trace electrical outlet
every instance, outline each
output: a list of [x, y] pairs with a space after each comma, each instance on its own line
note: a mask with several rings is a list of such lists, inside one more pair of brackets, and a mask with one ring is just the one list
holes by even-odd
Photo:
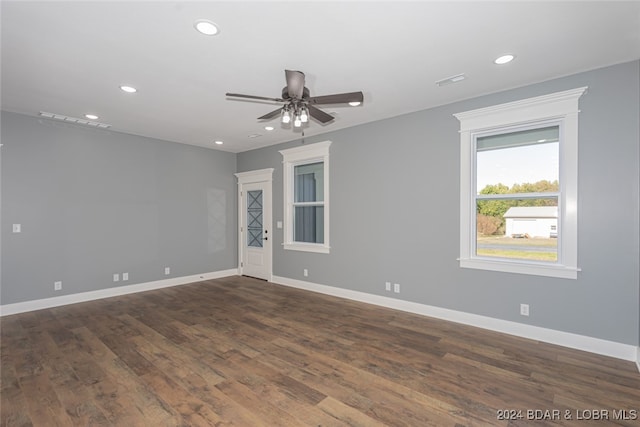
[[529, 316], [529, 305], [527, 304], [521, 304], [520, 307], [520, 314], [523, 316]]
[[120, 279], [119, 274], [115, 273], [117, 274], [113, 274], [113, 282], [119, 282]]
[[122, 280], [125, 281], [129, 280], [129, 275], [126, 271], [125, 273], [122, 273]]
[[165, 267], [164, 272], [165, 275], [169, 275], [170, 273], [170, 267]]
[[394, 292], [396, 293], [400, 293], [400, 284], [396, 283], [394, 285]]
[[391, 282], [385, 282], [385, 290], [387, 291], [391, 291]]
[[303, 269], [303, 273], [304, 277], [308, 277], [308, 269]]
[[58, 291], [62, 289], [62, 281], [55, 281], [54, 284], [54, 290], [57, 291]]

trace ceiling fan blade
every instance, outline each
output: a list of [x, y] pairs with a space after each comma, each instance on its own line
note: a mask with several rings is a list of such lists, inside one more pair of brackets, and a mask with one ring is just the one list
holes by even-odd
[[324, 124], [334, 119], [334, 117], [315, 107], [311, 105], [307, 105], [308, 109], [311, 116], [319, 121]]
[[290, 70], [285, 70], [286, 78], [288, 93], [291, 98], [302, 99], [305, 82], [305, 76], [303, 72]]
[[309, 98], [309, 102], [313, 104], [333, 104], [355, 102], [363, 102], [363, 92], [352, 92], [350, 93], [333, 94], [331, 95], [317, 96]]
[[281, 115], [282, 108], [279, 108], [275, 110], [260, 117], [258, 117], [258, 120], [269, 120]]
[[284, 100], [280, 98], [273, 98], [257, 96], [241, 94], [233, 93], [226, 93], [226, 96], [241, 98], [251, 99], [262, 100], [278, 102], [284, 102]]

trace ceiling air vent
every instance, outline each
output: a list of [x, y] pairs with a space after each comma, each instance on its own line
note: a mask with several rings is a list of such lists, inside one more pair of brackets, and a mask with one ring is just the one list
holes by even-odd
[[84, 125], [97, 128], [104, 129], [111, 127], [111, 125], [84, 119], [71, 117], [63, 115], [40, 111], [39, 115], [46, 118], [59, 120], [64, 122], [77, 124]]
[[464, 73], [456, 75], [434, 82], [439, 86], [444, 86], [450, 84], [459, 82], [465, 79], [466, 77]]

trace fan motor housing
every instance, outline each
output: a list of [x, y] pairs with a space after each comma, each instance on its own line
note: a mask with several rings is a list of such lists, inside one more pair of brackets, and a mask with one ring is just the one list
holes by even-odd
[[[282, 99], [287, 99], [285, 100], [291, 99], [288, 92], [288, 88], [286, 85], [282, 90]], [[308, 99], [310, 97], [310, 93], [309, 89], [305, 86], [304, 88], [303, 86], [303, 91], [302, 100]]]

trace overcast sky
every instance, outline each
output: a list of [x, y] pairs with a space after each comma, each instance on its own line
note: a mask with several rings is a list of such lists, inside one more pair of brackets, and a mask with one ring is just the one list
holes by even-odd
[[554, 181], [559, 179], [559, 156], [558, 152], [559, 146], [558, 142], [548, 143], [477, 152], [477, 191], [482, 190], [486, 185], [501, 183], [509, 187], [516, 183], [533, 183], [542, 180]]

